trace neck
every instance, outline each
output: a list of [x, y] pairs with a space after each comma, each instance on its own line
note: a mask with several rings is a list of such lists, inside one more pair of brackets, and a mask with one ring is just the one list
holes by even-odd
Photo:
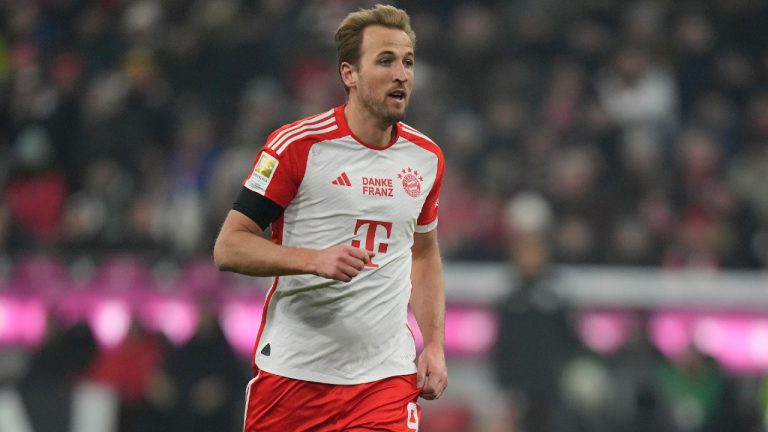
[[365, 143], [371, 146], [378, 147], [384, 147], [388, 145], [392, 137], [393, 124], [383, 123], [372, 115], [354, 99], [350, 98], [344, 110], [344, 114], [348, 125], [353, 134]]

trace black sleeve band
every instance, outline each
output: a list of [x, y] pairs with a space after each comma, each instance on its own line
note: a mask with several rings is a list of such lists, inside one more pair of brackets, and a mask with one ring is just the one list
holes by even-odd
[[264, 230], [283, 213], [284, 209], [276, 203], [268, 198], [243, 186], [239, 193], [237, 198], [233, 206], [233, 209], [243, 213], [259, 225], [262, 230]]

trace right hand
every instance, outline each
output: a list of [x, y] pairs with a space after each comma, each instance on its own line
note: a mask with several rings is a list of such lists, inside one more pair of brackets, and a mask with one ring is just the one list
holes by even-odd
[[340, 281], [347, 282], [359, 274], [365, 266], [376, 255], [373, 252], [348, 245], [338, 245], [326, 249], [318, 250], [314, 257], [314, 273], [319, 276]]

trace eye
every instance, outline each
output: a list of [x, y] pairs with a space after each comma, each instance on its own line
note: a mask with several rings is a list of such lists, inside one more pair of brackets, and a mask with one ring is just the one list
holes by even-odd
[[392, 62], [391, 58], [384, 57], [386, 58], [382, 58], [379, 60], [379, 64], [386, 65], [390, 65]]
[[403, 62], [406, 67], [410, 67], [409, 68], [414, 66], [415, 62], [413, 59], [405, 59], [404, 62]]

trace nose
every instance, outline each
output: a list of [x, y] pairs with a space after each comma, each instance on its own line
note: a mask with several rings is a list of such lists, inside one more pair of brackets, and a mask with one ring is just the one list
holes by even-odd
[[394, 75], [393, 77], [395, 81], [400, 82], [406, 82], [409, 78], [409, 71], [407, 70], [405, 65], [401, 63], [399, 63], [394, 69]]

